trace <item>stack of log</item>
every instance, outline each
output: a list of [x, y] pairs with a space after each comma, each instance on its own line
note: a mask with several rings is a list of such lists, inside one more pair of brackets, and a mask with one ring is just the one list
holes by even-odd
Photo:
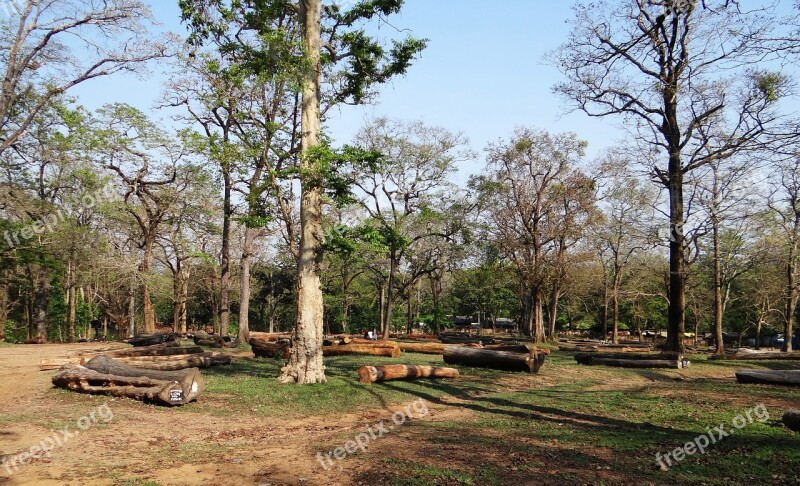
[[176, 342], [176, 337], [174, 333], [157, 333], [153, 334], [139, 334], [128, 340], [128, 343], [135, 347], [151, 346], [171, 342]]
[[484, 367], [509, 371], [522, 371], [530, 373], [537, 373], [545, 361], [546, 353], [534, 347], [525, 352], [505, 351], [493, 349], [452, 346], [446, 346], [443, 356], [445, 363], [474, 367]]
[[452, 368], [448, 368], [428, 366], [419, 366], [399, 364], [375, 366], [364, 366], [358, 369], [359, 381], [363, 383], [373, 383], [381, 381], [427, 378], [457, 378], [459, 375], [459, 370]]
[[690, 363], [684, 356], [673, 352], [654, 353], [610, 352], [590, 352], [588, 353], [579, 353], [574, 356], [575, 360], [580, 364], [585, 365], [601, 365], [613, 367], [632, 368], [658, 368], [681, 369], [689, 367]]
[[765, 384], [789, 386], [800, 386], [800, 370], [739, 370], [735, 372], [738, 383], [747, 384]]
[[271, 342], [276, 342], [282, 340], [291, 340], [291, 333], [277, 333], [255, 332], [250, 332], [249, 335], [250, 339], [257, 339], [262, 341]]
[[175, 371], [167, 371], [136, 368], [106, 356], [100, 355], [91, 359], [83, 365], [67, 364], [52, 379], [52, 383], [58, 387], [89, 394], [101, 394], [126, 397], [152, 403], [170, 406], [182, 405], [195, 400], [204, 389], [204, 381], [198, 368], [192, 368]]
[[164, 344], [153, 346], [88, 353], [72, 358], [57, 360], [41, 360], [39, 369], [43, 371], [58, 369], [65, 365], [84, 365], [93, 358], [99, 356], [104, 356], [133, 367], [142, 369], [168, 371], [173, 371], [191, 368], [205, 368], [217, 365], [223, 365], [231, 363], [231, 356], [220, 353], [206, 352], [200, 347], [174, 347]]

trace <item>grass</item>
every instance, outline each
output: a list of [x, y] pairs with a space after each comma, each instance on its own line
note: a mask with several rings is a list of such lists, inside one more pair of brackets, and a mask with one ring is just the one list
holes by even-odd
[[[441, 357], [408, 353], [397, 359], [351, 356], [326, 358], [328, 385], [298, 386], [278, 384], [280, 360], [241, 359], [228, 366], [203, 370], [207, 391], [196, 405], [173, 409], [152, 407], [153, 413], [268, 418], [279, 420], [335, 417], [374, 411], [378, 417], [420, 398], [441, 410], [457, 412], [458, 419], [443, 418], [409, 423], [392, 439], [383, 439], [356, 460], [366, 469], [353, 481], [365, 484], [422, 485], [478, 485], [523, 484], [543, 477], [551, 484], [648, 484], [730, 485], [747, 484], [797, 484], [800, 480], [800, 435], [788, 431], [779, 422], [781, 414], [800, 397], [796, 389], [771, 386], [737, 385], [732, 375], [736, 368], [786, 369], [787, 362], [717, 362], [693, 355], [693, 366], [686, 370], [640, 370], [578, 366], [570, 353], [554, 352], [538, 375], [461, 367], [462, 377], [457, 380], [394, 381], [369, 385], [358, 383], [356, 371], [361, 365], [377, 363], [442, 364]], [[670, 452], [723, 423], [729, 431], [734, 418], [763, 402], [771, 414], [769, 421], [754, 421], [734, 434], [662, 472], [656, 462], [656, 454]], [[213, 445], [172, 444], [154, 448], [153, 455], [191, 463], [210, 457], [222, 458], [234, 452], [224, 440]], [[353, 435], [347, 430], [312, 446], [317, 450], [327, 450]], [[57, 391], [60, 400], [86, 403], [83, 396]], [[0, 424], [18, 421], [23, 417], [0, 416]], [[134, 402], [119, 401], [115, 407], [142, 406]], [[143, 481], [117, 484], [151, 484]], [[49, 417], [53, 423], [64, 418]]]

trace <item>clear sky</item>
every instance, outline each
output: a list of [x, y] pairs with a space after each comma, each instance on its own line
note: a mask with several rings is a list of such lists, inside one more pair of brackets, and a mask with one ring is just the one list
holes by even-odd
[[[566, 114], [562, 101], [551, 93], [551, 86], [561, 79], [555, 68], [544, 63], [543, 55], [563, 43], [568, 31], [566, 20], [572, 16], [570, 0], [407, 0], [402, 14], [391, 18], [393, 26], [411, 31], [414, 36], [430, 39], [429, 46], [404, 78], [399, 78], [382, 88], [380, 96], [372, 106], [345, 107], [330, 114], [327, 126], [337, 143], [347, 143], [368, 118], [375, 116], [387, 116], [407, 120], [418, 120], [466, 134], [478, 156], [475, 161], [464, 165], [460, 179], [482, 167], [483, 150], [488, 143], [509, 136], [516, 126], [527, 126], [555, 131], [573, 131], [589, 142], [588, 155], [591, 159], [623, 137], [622, 132], [615, 128], [618, 119], [592, 119], [581, 113]], [[92, 109], [109, 102], [125, 102], [149, 111], [161, 92], [164, 76], [157, 70], [142, 80], [119, 77], [90, 83], [73, 92], [83, 104]], [[185, 35], [179, 19], [177, 0], [150, 0], [154, 14], [166, 29]], [[165, 113], [152, 112], [155, 117], [166, 117]], [[390, 35], [397, 33], [384, 25]]]

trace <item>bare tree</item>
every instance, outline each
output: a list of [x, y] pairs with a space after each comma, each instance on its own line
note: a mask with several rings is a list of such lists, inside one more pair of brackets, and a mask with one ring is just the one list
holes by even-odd
[[154, 22], [149, 7], [137, 0], [48, 0], [26, 0], [11, 3], [17, 12], [0, 22], [0, 61], [5, 67], [0, 93], [0, 154], [16, 144], [37, 117], [53, 100], [77, 85], [87, 81], [121, 72], [136, 71], [146, 61], [168, 56], [166, 42], [159, 40], [150, 30]]
[[766, 39], [776, 24], [773, 8], [744, 10], [735, 2], [721, 1], [691, 2], [639, 0], [621, 0], [616, 2], [601, 1], [576, 6], [570, 39], [549, 57], [568, 79], [554, 88], [577, 108], [594, 117], [620, 116], [635, 138], [648, 149], [663, 155], [663, 162], [651, 167], [651, 176], [669, 192], [670, 245], [669, 320], [667, 349], [682, 350], [685, 326], [686, 240], [683, 226], [685, 217], [684, 196], [685, 177], [697, 168], [759, 145], [769, 127], [777, 127], [781, 120], [774, 110], [775, 101], [785, 93], [786, 80], [782, 75], [757, 70], [772, 44]]

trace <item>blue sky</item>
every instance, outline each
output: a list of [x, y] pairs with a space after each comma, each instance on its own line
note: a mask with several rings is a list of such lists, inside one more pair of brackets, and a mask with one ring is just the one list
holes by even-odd
[[[542, 55], [559, 45], [567, 35], [566, 20], [571, 14], [569, 1], [511, 0], [489, 2], [482, 0], [407, 0], [403, 13], [391, 19], [396, 27], [410, 30], [414, 36], [430, 39], [429, 46], [404, 78], [397, 78], [381, 89], [381, 94], [373, 105], [341, 108], [331, 113], [327, 124], [330, 134], [341, 144], [348, 142], [369, 117], [384, 116], [406, 120], [418, 120], [466, 134], [478, 156], [477, 160], [464, 165], [460, 179], [482, 167], [483, 150], [488, 142], [508, 137], [516, 126], [529, 126], [556, 131], [574, 131], [590, 142], [589, 155], [597, 154], [621, 135], [609, 123], [590, 119], [579, 113], [565, 116], [560, 100], [551, 94], [550, 88], [559, 78], [558, 71], [542, 62]], [[143, 79], [119, 76], [86, 84], [73, 91], [81, 103], [92, 110], [106, 103], [124, 102], [149, 112], [169, 124], [168, 114], [152, 109], [162, 90], [164, 75], [157, 67]], [[151, 0], [153, 13], [166, 30], [183, 33], [176, 0]], [[384, 26], [388, 35], [397, 35], [392, 29]]]
[[[625, 136], [617, 127], [618, 119], [592, 119], [581, 113], [565, 113], [563, 101], [551, 93], [551, 86], [561, 79], [558, 70], [542, 62], [544, 54], [560, 45], [569, 33], [566, 21], [572, 16], [570, 0], [513, 0], [491, 1], [481, 0], [407, 0], [402, 14], [391, 18], [393, 26], [411, 31], [414, 36], [430, 39], [429, 46], [404, 78], [397, 78], [381, 89], [381, 94], [374, 105], [342, 108], [331, 113], [327, 125], [330, 133], [340, 145], [348, 142], [369, 117], [384, 116], [406, 120], [419, 120], [465, 134], [478, 155], [476, 160], [465, 164], [459, 178], [463, 182], [467, 174], [479, 171], [482, 165], [483, 150], [488, 143], [508, 137], [517, 126], [528, 126], [556, 132], [573, 131], [589, 143], [588, 158], [593, 158]], [[152, 109], [162, 90], [164, 75], [156, 70], [143, 79], [122, 76], [86, 84], [73, 92], [83, 104], [92, 109], [109, 102], [126, 102], [166, 119], [167, 114]], [[177, 0], [151, 0], [154, 15], [165, 29], [186, 35], [179, 19]], [[393, 29], [383, 26], [387, 36], [397, 35]]]

